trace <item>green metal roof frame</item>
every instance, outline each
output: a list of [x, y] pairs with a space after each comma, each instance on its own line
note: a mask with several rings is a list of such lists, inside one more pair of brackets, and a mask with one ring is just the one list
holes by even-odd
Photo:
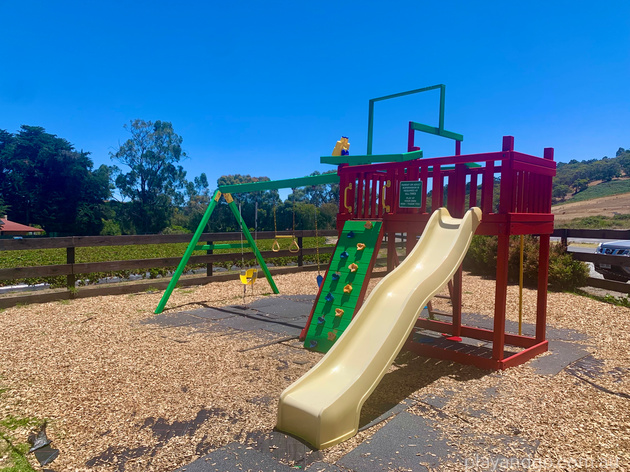
[[338, 165], [342, 164], [359, 165], [383, 162], [401, 162], [423, 158], [423, 153], [422, 149], [417, 151], [395, 154], [372, 155], [334, 156], [324, 156], [320, 157], [320, 163]]
[[223, 193], [243, 193], [268, 190], [290, 188], [290, 189], [308, 186], [335, 183], [339, 183], [339, 176], [335, 173], [327, 173], [314, 176], [310, 176], [298, 178], [276, 180], [255, 182], [222, 186], [217, 189]]
[[371, 99], [369, 101], [368, 127], [367, 146], [367, 155], [372, 155], [373, 141], [374, 117], [374, 106], [375, 102], [396, 98], [409, 95], [433, 90], [440, 89], [439, 125], [438, 128], [413, 122], [412, 125], [413, 129], [424, 132], [440, 136], [458, 141], [463, 141], [463, 135], [444, 130], [445, 98], [445, 84], [439, 84], [431, 86]]

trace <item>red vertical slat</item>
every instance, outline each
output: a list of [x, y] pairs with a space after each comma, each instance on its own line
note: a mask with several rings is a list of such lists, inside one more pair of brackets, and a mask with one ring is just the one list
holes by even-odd
[[427, 197], [428, 189], [427, 191], [428, 179], [428, 166], [424, 165], [421, 165], [420, 170], [420, 179], [422, 182], [422, 194], [421, 213], [427, 213]]
[[370, 217], [375, 218], [377, 214], [376, 211], [377, 205], [377, 201], [379, 190], [378, 179], [376, 174], [373, 174], [371, 182], [371, 191], [370, 200], [371, 204]]
[[443, 179], [441, 170], [439, 165], [433, 165], [433, 183], [432, 204], [431, 208], [432, 212], [436, 210], [442, 206], [443, 194]]
[[533, 193], [530, 188], [531, 172], [525, 172], [524, 174], [522, 191], [523, 207], [522, 211], [526, 213], [531, 212], [530, 198], [529, 194]]
[[515, 193], [514, 197], [515, 205], [515, 212], [523, 212], [524, 205], [522, 200], [523, 196], [523, 187], [524, 171], [515, 171], [516, 178]]
[[370, 185], [371, 181], [367, 173], [363, 175], [365, 175], [364, 190], [364, 213], [363, 217], [367, 219], [370, 217], [370, 210], [371, 206], [370, 195]]
[[363, 200], [362, 202], [364, 180], [363, 173], [358, 173], [357, 178], [356, 200], [355, 211], [355, 218], [362, 219], [363, 207]]
[[477, 206], [477, 179], [478, 173], [474, 170], [471, 174], [470, 186], [469, 195], [469, 208], [471, 208]]
[[492, 213], [493, 211], [492, 205], [494, 186], [494, 161], [487, 161], [483, 172], [482, 179], [482, 184], [481, 199], [482, 209], [483, 213]]

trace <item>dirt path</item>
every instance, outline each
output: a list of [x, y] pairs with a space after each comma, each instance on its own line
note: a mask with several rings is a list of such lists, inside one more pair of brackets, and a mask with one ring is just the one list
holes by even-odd
[[552, 212], [555, 216], [555, 221], [567, 221], [576, 218], [601, 215], [611, 217], [617, 214], [625, 214], [630, 213], [630, 193], [624, 194], [609, 196], [591, 200], [565, 204], [552, 207]]

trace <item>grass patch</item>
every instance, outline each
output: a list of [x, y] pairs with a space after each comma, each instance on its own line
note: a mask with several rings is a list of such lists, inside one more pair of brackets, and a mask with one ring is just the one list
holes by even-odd
[[628, 296], [617, 297], [610, 295], [600, 296], [591, 294], [582, 290], [578, 289], [575, 293], [579, 295], [583, 296], [599, 301], [611, 304], [613, 305], [626, 307], [630, 308], [630, 297]]
[[572, 220], [564, 222], [555, 222], [555, 228], [584, 229], [630, 229], [630, 214], [619, 214], [611, 217], [598, 215], [572, 219]]
[[29, 444], [22, 444], [14, 445], [10, 438], [1, 433], [0, 434], [0, 472], [30, 472], [36, 470], [30, 464], [26, 456], [29, 449]]
[[36, 418], [19, 418], [11, 415], [0, 421], [0, 472], [28, 472], [36, 470], [30, 464], [26, 456], [30, 447], [26, 442], [21, 443], [16, 440], [14, 432], [20, 429], [27, 429], [39, 425], [43, 422]]

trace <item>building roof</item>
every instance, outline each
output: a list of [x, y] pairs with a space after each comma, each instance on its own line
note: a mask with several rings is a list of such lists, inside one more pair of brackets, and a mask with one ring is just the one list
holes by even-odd
[[43, 229], [36, 228], [29, 226], [20, 224], [9, 220], [5, 217], [6, 218], [0, 218], [0, 234], [20, 233], [37, 232], [43, 232]]

